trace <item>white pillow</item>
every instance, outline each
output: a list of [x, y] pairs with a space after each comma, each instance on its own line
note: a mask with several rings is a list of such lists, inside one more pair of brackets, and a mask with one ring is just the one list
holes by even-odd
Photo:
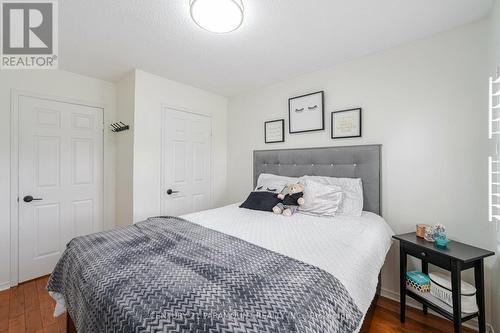
[[360, 178], [341, 178], [317, 176], [302, 176], [303, 181], [308, 180], [312, 180], [324, 184], [336, 186], [340, 186], [344, 194], [342, 202], [337, 212], [337, 215], [352, 216], [358, 217], [361, 216], [363, 209], [363, 191], [362, 182]]
[[305, 187], [303, 196], [304, 200], [304, 204], [298, 209], [305, 213], [320, 216], [335, 216], [341, 204], [344, 195], [340, 186], [329, 185], [307, 179], [303, 181]]
[[290, 184], [294, 184], [299, 182], [299, 178], [294, 177], [278, 176], [278, 175], [262, 173], [259, 176], [255, 190], [256, 191], [266, 191], [279, 193], [286, 185]]

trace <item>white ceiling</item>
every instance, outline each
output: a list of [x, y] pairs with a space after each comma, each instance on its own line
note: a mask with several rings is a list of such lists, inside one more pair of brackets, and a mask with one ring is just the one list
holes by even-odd
[[60, 3], [59, 40], [60, 68], [94, 77], [115, 81], [135, 67], [171, 79], [225, 95], [232, 95], [290, 78], [300, 74], [327, 68], [344, 61], [385, 49], [480, 19], [486, 15], [492, 4], [492, 0], [243, 0], [245, 7], [245, 19], [241, 28], [229, 34], [219, 35], [209, 33], [196, 26], [189, 16], [189, 0], [64, 0]]

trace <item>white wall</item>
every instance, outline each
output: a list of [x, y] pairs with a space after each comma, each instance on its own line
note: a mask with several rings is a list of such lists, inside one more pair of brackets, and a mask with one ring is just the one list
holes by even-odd
[[[382, 160], [382, 206], [383, 215], [396, 233], [414, 231], [416, 223], [445, 223], [450, 238], [490, 249], [496, 248], [492, 236], [495, 232], [494, 226], [487, 222], [487, 73], [485, 64], [487, 60], [487, 21], [482, 21], [384, 52], [371, 55], [325, 70], [305, 75], [268, 87], [230, 98], [228, 112], [228, 186], [225, 198], [226, 203], [244, 199], [252, 189], [252, 151], [256, 149], [270, 149], [300, 147], [355, 145], [375, 143], [383, 145]], [[283, 117], [288, 123], [287, 98], [319, 90], [325, 90], [326, 131], [286, 135], [286, 142], [281, 144], [264, 144], [264, 121]], [[363, 107], [363, 137], [359, 139], [330, 140], [330, 112], [352, 107]], [[399, 263], [397, 254], [393, 246], [383, 271], [383, 287], [385, 294], [393, 297], [398, 294]], [[487, 283], [489, 287], [493, 259], [487, 261]], [[490, 291], [488, 286], [487, 298], [490, 305]]]
[[117, 141], [116, 172], [116, 225], [129, 225], [133, 223], [133, 168], [134, 146], [134, 129], [135, 93], [135, 71], [133, 71], [117, 83], [117, 112], [119, 115], [119, 120], [130, 126], [130, 130], [120, 132], [116, 134]]
[[[9, 71], [5, 70], [0, 72], [0, 288], [8, 287], [10, 282], [10, 260], [11, 256], [10, 245], [11, 230], [10, 225], [10, 204], [11, 200], [10, 191], [10, 113], [11, 89], [43, 95], [101, 104], [105, 104], [104, 119], [106, 125], [115, 119], [115, 105], [116, 93], [114, 84], [63, 71], [40, 70], [34, 71]], [[109, 228], [115, 225], [115, 145], [114, 138], [109, 131], [104, 131], [104, 181], [105, 185], [104, 202], [104, 227]]]
[[213, 130], [214, 177], [213, 181], [214, 205], [218, 206], [222, 203], [226, 188], [227, 145], [226, 130], [227, 98], [199, 89], [138, 70], [136, 70], [135, 75], [134, 149], [133, 180], [133, 219], [135, 223], [148, 217], [160, 214], [160, 193], [161, 123], [161, 115], [162, 105], [178, 107], [199, 113], [211, 115]]
[[[489, 38], [490, 36], [489, 45], [489, 75], [496, 78], [497, 73], [500, 69], [500, 1], [496, 0], [495, 2], [489, 18]], [[492, 281], [496, 281], [492, 285], [492, 304], [491, 308], [492, 318], [492, 324], [496, 332], [500, 332], [500, 257], [498, 254], [494, 263], [492, 266]], [[500, 254], [500, 227], [496, 233], [492, 233], [493, 241], [497, 242], [496, 252]], [[499, 138], [495, 138], [493, 141], [499, 142]], [[491, 149], [493, 155], [496, 149]]]

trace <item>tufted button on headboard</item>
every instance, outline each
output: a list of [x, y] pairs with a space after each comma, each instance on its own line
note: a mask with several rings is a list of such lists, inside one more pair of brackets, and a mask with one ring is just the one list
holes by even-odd
[[254, 151], [254, 186], [256, 186], [257, 180], [261, 173], [268, 173], [285, 176], [294, 177], [299, 177], [304, 175], [338, 177], [341, 178], [362, 178], [364, 197], [364, 210], [368, 211], [381, 215], [380, 189], [381, 167], [380, 169], [381, 157], [381, 145], [360, 145], [354, 146], [310, 148], [268, 150], [262, 150]]

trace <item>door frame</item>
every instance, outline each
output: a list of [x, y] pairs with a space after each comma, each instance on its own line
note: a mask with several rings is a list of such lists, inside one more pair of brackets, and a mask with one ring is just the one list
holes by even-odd
[[209, 119], [211, 132], [210, 135], [210, 149], [211, 153], [210, 160], [210, 207], [213, 208], [214, 202], [214, 159], [215, 153], [214, 149], [213, 124], [213, 114], [210, 112], [203, 112], [182, 107], [161, 103], [161, 142], [160, 177], [160, 215], [164, 215], [165, 208], [164, 199], [163, 199], [165, 195], [164, 190], [166, 187], [166, 178], [164, 170], [165, 160], [165, 141], [166, 137], [165, 128], [166, 114], [169, 109], [205, 117]]
[[103, 117], [102, 131], [102, 195], [101, 200], [103, 225], [104, 227], [104, 197], [105, 193], [104, 188], [105, 179], [104, 150], [105, 146], [104, 129], [105, 104], [97, 102], [93, 102], [58, 96], [41, 94], [29, 91], [11, 89], [10, 111], [11, 121], [10, 128], [11, 132], [10, 149], [10, 253], [10, 287], [18, 285], [19, 281], [19, 186], [19, 128], [20, 124], [19, 119], [19, 97], [27, 97], [63, 103], [79, 105], [101, 109]]

